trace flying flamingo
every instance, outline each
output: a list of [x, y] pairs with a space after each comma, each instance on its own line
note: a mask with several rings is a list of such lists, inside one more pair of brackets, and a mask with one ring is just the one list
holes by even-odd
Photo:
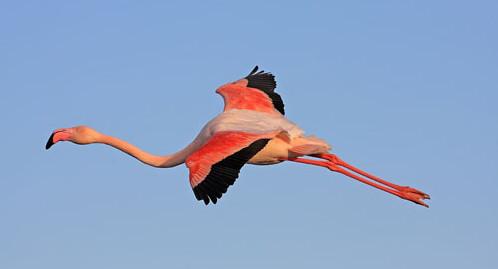
[[172, 167], [185, 163], [189, 170], [189, 180], [197, 200], [203, 200], [206, 205], [210, 202], [215, 204], [235, 181], [244, 164], [267, 165], [289, 161], [318, 166], [340, 173], [376, 188], [423, 206], [428, 207], [423, 200], [431, 198], [426, 193], [410, 187], [396, 185], [359, 169], [343, 161], [335, 155], [328, 152], [331, 148], [327, 142], [314, 136], [306, 136], [298, 126], [284, 117], [284, 104], [279, 94], [275, 92], [276, 82], [273, 74], [258, 70], [258, 65], [247, 76], [239, 80], [223, 85], [215, 91], [224, 98], [224, 111], [206, 124], [191, 144], [174, 154], [163, 156], [156, 156], [146, 152], [131, 144], [117, 138], [100, 133], [86, 126], [56, 129], [51, 135], [46, 145], [46, 150], [59, 141], [69, 141], [80, 145], [96, 143], [106, 144], [132, 156], [140, 161], [153, 167], [164, 168]]

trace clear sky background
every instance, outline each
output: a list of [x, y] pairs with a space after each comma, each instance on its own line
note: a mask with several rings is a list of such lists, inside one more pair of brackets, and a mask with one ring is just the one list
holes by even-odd
[[[13, 1], [0, 3], [0, 109], [2, 146], [0, 188], [0, 268], [336, 268], [498, 268], [498, 48], [498, 5], [496, 1], [348, 1], [344, 3], [304, 1], [300, 5], [289, 1], [79, 1]], [[164, 154], [178, 150], [191, 141], [203, 125], [222, 110], [223, 100], [213, 92], [218, 86], [246, 75], [256, 64], [276, 75], [289, 118], [308, 132], [328, 140], [338, 155], [359, 167], [398, 183], [416, 187], [433, 195], [428, 210], [323, 169], [292, 163], [263, 167], [245, 166], [238, 181], [216, 206], [206, 206], [195, 199], [188, 182], [188, 172], [184, 165], [171, 169], [154, 169], [104, 145], [78, 146], [62, 142], [46, 152], [44, 145], [52, 129], [84, 124], [129, 141], [153, 153]]]

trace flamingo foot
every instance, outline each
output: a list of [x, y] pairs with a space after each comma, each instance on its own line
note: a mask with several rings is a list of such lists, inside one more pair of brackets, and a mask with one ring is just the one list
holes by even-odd
[[427, 194], [421, 194], [413, 192], [400, 192], [399, 196], [398, 194], [397, 196], [401, 198], [412, 202], [423, 206], [427, 208], [429, 208], [429, 206], [422, 200], [427, 199], [429, 199]]
[[404, 193], [409, 193], [416, 194], [422, 197], [422, 199], [426, 199], [430, 200], [430, 195], [427, 194], [417, 189], [407, 186], [400, 186], [400, 187], [396, 189]]

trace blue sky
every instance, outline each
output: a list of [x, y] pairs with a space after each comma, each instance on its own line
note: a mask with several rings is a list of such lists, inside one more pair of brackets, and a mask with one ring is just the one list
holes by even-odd
[[[0, 113], [3, 125], [0, 188], [0, 268], [251, 268], [365, 268], [497, 268], [498, 124], [498, 25], [496, 1], [360, 1], [291, 3], [287, 1], [153, 1], [140, 3], [128, 1], [14, 1], [0, 4]], [[361, 168], [395, 182], [419, 188], [433, 195], [428, 210], [320, 168], [291, 163], [265, 167], [245, 166], [238, 181], [216, 206], [207, 207], [196, 201], [189, 186], [187, 168], [154, 169], [104, 145], [78, 146], [66, 143], [45, 152], [44, 145], [52, 129], [84, 124], [124, 139], [158, 155], [173, 152], [190, 142], [206, 121], [222, 111], [222, 99], [213, 92], [218, 86], [246, 75], [255, 64], [276, 75], [289, 118], [306, 130], [329, 141], [338, 155]]]

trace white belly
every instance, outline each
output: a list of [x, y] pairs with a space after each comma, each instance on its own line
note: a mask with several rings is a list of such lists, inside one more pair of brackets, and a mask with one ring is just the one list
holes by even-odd
[[272, 164], [278, 163], [283, 161], [282, 158], [296, 157], [298, 156], [288, 156], [291, 154], [289, 150], [292, 146], [290, 143], [279, 137], [276, 137], [270, 140], [266, 146], [248, 161], [249, 164], [263, 165]]

